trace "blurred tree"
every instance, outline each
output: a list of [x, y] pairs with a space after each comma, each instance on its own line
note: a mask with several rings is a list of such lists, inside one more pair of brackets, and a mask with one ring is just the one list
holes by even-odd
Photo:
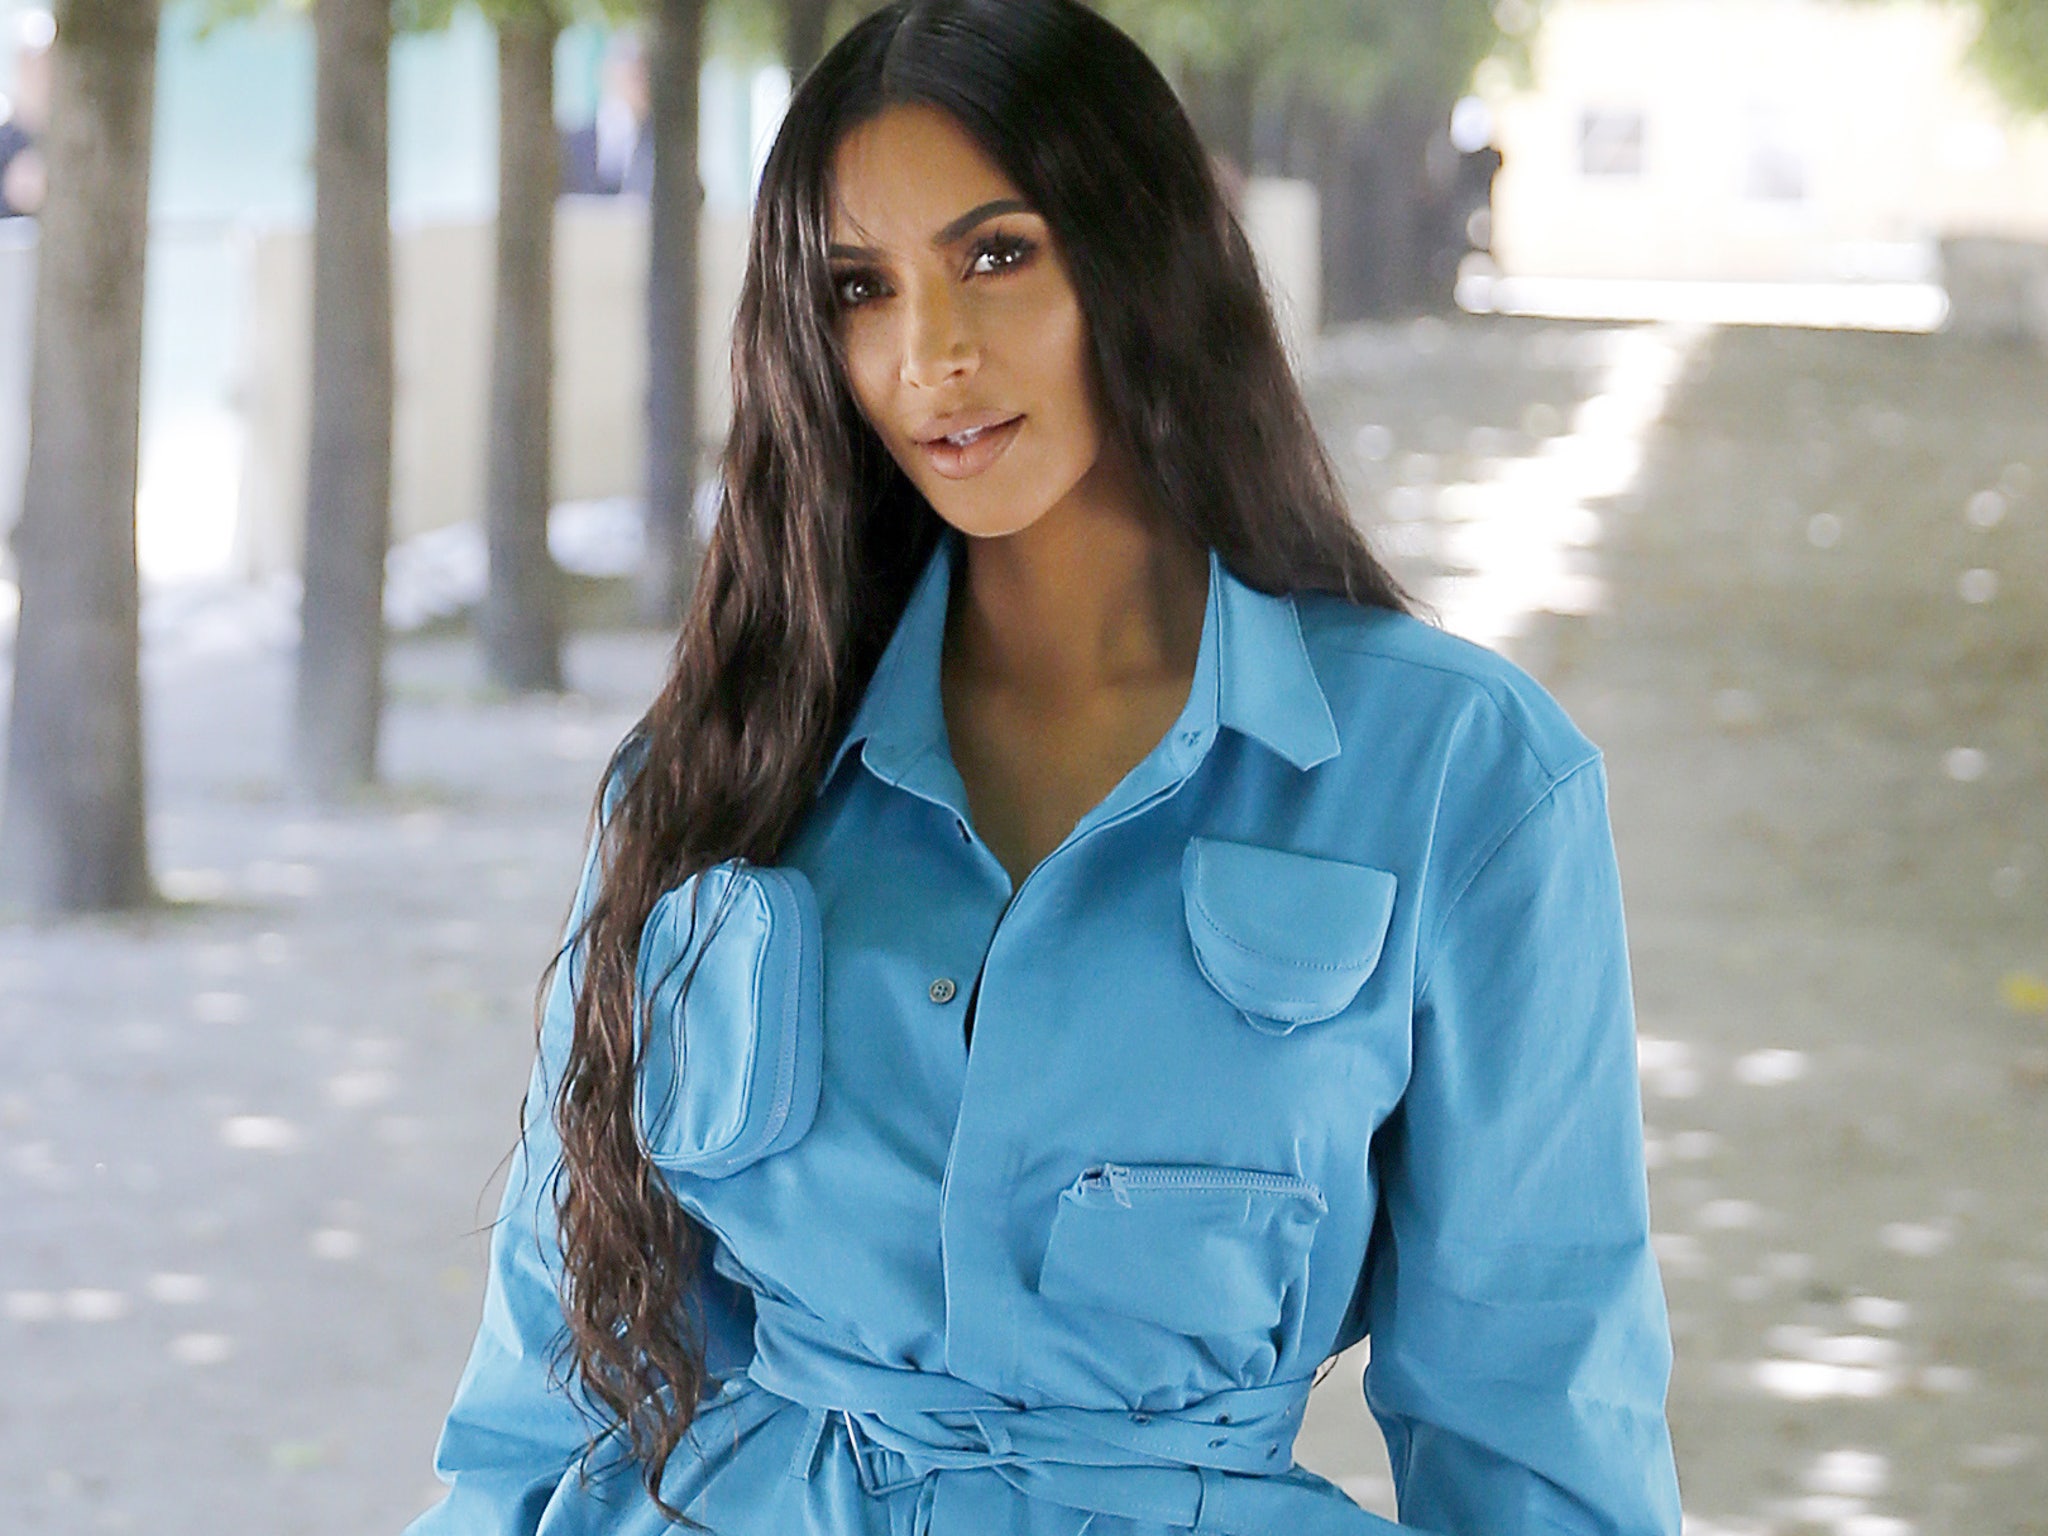
[[[538, 34], [527, 35], [523, 67], [506, 52], [515, 26], [559, 28], [573, 14], [638, 19], [643, 29], [650, 82], [654, 171], [649, 214], [647, 443], [643, 492], [648, 549], [639, 589], [644, 616], [663, 625], [679, 621], [701, 555], [694, 514], [701, 411], [696, 389], [700, 293], [698, 248], [703, 192], [698, 173], [698, 84], [713, 20], [727, 49], [758, 53], [779, 19], [787, 59], [822, 51], [830, 0], [694, 0], [484, 0], [501, 36], [501, 181], [490, 491], [492, 584], [483, 616], [493, 678], [512, 688], [559, 686], [559, 621], [544, 604], [558, 603], [556, 577], [545, 547], [547, 405], [552, 317], [545, 271], [552, 226], [536, 189], [555, 185], [537, 158], [555, 146]], [[412, 0], [424, 20], [444, 20], [455, 0]], [[851, 0], [854, 11], [873, 9], [873, 0]]]
[[[485, 0], [483, 12], [495, 25], [498, 45], [499, 160], [486, 469], [487, 584], [479, 620], [486, 673], [493, 683], [510, 691], [558, 691], [562, 686], [562, 577], [548, 550], [547, 528], [552, 499], [552, 395], [554, 375], [554, 206], [559, 177], [559, 142], [554, 115], [554, 56], [561, 31], [579, 13], [604, 16], [606, 7], [563, 0]], [[453, 0], [416, 0], [415, 25], [444, 25], [454, 9]]]
[[2041, 0], [1963, 0], [1977, 5], [1984, 22], [1973, 52], [1978, 64], [2014, 107], [2032, 113], [2048, 113], [2048, 4]]
[[547, 527], [552, 500], [553, 268], [555, 194], [559, 179], [559, 146], [553, 111], [555, 48], [566, 18], [553, 0], [497, 0], [486, 8], [496, 25], [498, 53], [499, 149], [493, 325], [486, 458], [487, 583], [479, 623], [486, 673], [492, 682], [510, 691], [559, 691], [562, 686], [562, 578], [548, 550]]
[[[654, 176], [650, 199], [645, 510], [649, 549], [641, 584], [641, 606], [658, 623], [677, 621], [691, 588], [698, 551], [693, 517], [699, 413], [696, 387], [699, 225], [703, 191], [697, 174], [698, 85], [709, 0], [481, 0], [501, 36], [501, 197], [488, 494], [492, 577], [482, 624], [493, 678], [510, 687], [551, 687], [559, 684], [559, 583], [545, 544], [552, 337], [552, 196], [555, 180], [541, 173], [537, 157], [557, 152], [552, 113], [552, 41], [543, 61], [538, 32], [552, 36], [572, 17], [638, 18], [645, 34], [651, 93]], [[315, 399], [297, 740], [302, 783], [324, 795], [367, 782], [373, 776], [382, 642], [380, 578], [389, 531], [389, 262], [386, 242], [379, 298], [366, 267], [350, 267], [362, 285], [349, 295], [330, 283], [336, 307], [326, 312], [338, 330], [346, 307], [364, 344], [373, 330], [384, 338], [381, 384], [366, 371], [351, 412], [330, 412], [335, 430], [322, 437], [321, 385], [334, 377], [321, 366], [320, 284], [321, 250], [342, 245], [342, 232], [322, 233], [328, 202], [316, 191]], [[312, 0], [321, 58], [359, 35], [322, 31], [321, 14], [385, 16], [378, 88], [364, 84], [363, 108], [374, 111], [379, 165], [388, 158], [388, 60], [390, 31], [444, 26], [462, 0]], [[341, 515], [327, 512], [319, 495], [323, 443], [355, 445], [369, 474], [326, 480]], [[307, 0], [209, 0], [216, 21]], [[347, 169], [346, 143], [317, 130], [315, 171]], [[368, 182], [349, 176], [355, 207], [367, 208]], [[332, 554], [315, 558], [318, 528], [328, 528]], [[367, 433], [381, 398], [383, 429], [374, 444]], [[388, 186], [380, 174], [376, 190], [388, 229]], [[738, 13], [758, 12], [764, 0], [729, 0]], [[372, 360], [360, 348], [353, 361], [367, 371]], [[356, 57], [356, 78], [363, 79], [367, 56]], [[370, 516], [372, 489], [382, 508]]]
[[644, 500], [647, 553], [639, 591], [643, 618], [665, 626], [679, 622], [693, 585], [699, 549], [694, 513], [700, 414], [697, 387], [700, 275], [698, 245], [703, 193], [698, 171], [699, 76], [703, 65], [707, 0], [640, 0], [651, 83], [651, 125], [654, 150], [649, 232], [647, 449]]
[[[321, 798], [338, 797], [373, 781], [382, 699], [383, 575], [389, 545], [393, 387], [388, 161], [388, 94], [392, 34], [446, 26], [459, 0], [313, 0], [316, 69], [313, 381], [300, 649], [293, 737], [294, 773], [301, 787]], [[553, 361], [553, 222], [557, 145], [553, 113], [553, 48], [568, 15], [556, 0], [486, 0], [485, 13], [498, 27], [500, 186], [486, 474], [487, 587], [480, 622], [487, 674], [509, 690], [561, 687], [561, 580], [547, 550]], [[212, 0], [212, 23], [274, 9], [305, 9], [306, 0]], [[601, 13], [610, 9], [592, 1], [577, 10]]]
[[[500, 190], [487, 499], [491, 573], [482, 618], [487, 664], [494, 681], [513, 689], [560, 688], [560, 583], [546, 544], [551, 433], [553, 208], [558, 144], [552, 111], [554, 42], [571, 13], [620, 20], [637, 15], [643, 28], [650, 90], [653, 181], [649, 199], [648, 378], [644, 505], [647, 547], [639, 597], [646, 617], [666, 625], [678, 621], [692, 583], [699, 551], [693, 512], [699, 451], [698, 350], [699, 265], [698, 86], [704, 55], [707, 0], [484, 0], [500, 38]], [[411, 0], [422, 22], [445, 21], [455, 0]]]
[[158, 0], [58, 0], [48, 149], [48, 195], [40, 216], [31, 389], [31, 441], [22, 514], [13, 538], [21, 594], [0, 834], [0, 905], [41, 913], [131, 908], [152, 898], [147, 853], [138, 669], [138, 583], [134, 529], [145, 262]]
[[789, 70], [792, 82], [800, 81], [833, 41], [856, 21], [880, 8], [887, 0], [714, 0], [710, 8], [707, 50], [727, 57], [759, 61], [777, 60]]
[[389, 542], [393, 396], [392, 275], [389, 214], [389, 81], [393, 18], [391, 0], [312, 0], [316, 55], [311, 412], [299, 649], [293, 733], [293, 770], [299, 788], [321, 799], [337, 799], [373, 781], [382, 700], [383, 582]]
[[[499, 190], [495, 236], [495, 279], [486, 475], [487, 586], [479, 622], [487, 674], [496, 685], [516, 692], [562, 688], [562, 584], [546, 542], [551, 499], [554, 300], [554, 206], [559, 177], [559, 137], [554, 118], [554, 54], [562, 29], [573, 20], [625, 20], [635, 8], [628, 0], [482, 0], [482, 9], [497, 31], [499, 67]], [[444, 26], [457, 7], [456, 0], [413, 0], [408, 22], [416, 26]]]
[[389, 541], [394, 380], [389, 215], [389, 72], [393, 31], [439, 9], [438, 0], [201, 0], [207, 26], [277, 10], [313, 13], [316, 65], [311, 389], [299, 645], [291, 745], [291, 775], [299, 790], [321, 800], [339, 799], [373, 782], [382, 702], [383, 588]]
[[559, 691], [562, 686], [562, 583], [546, 541], [551, 495], [553, 348], [553, 222], [559, 151], [553, 110], [555, 46], [565, 19], [550, 0], [499, 0], [497, 22], [499, 69], [499, 191], [495, 232], [495, 280], [486, 482], [487, 585], [480, 621], [486, 671], [493, 683], [512, 691]]
[[825, 48], [829, 15], [832, 9], [832, 0], [782, 0], [784, 19], [782, 58], [790, 72], [792, 83], [799, 81], [822, 56]]
[[[1448, 274], [1432, 258], [1441, 236], [1434, 214], [1456, 162], [1446, 134], [1450, 109], [1489, 53], [1520, 51], [1540, 18], [1543, 0], [1449, 0], [1423, 5], [1406, 0], [1271, 0], [1255, 7], [1232, 0], [1100, 0], [1099, 9], [1133, 33], [1175, 78], [1192, 117], [1213, 151], [1229, 159], [1238, 171], [1270, 170], [1315, 180], [1321, 190], [1326, 315], [1335, 319], [1445, 307], [1450, 303]], [[1271, 149], [1261, 153], [1261, 122], [1273, 125]]]

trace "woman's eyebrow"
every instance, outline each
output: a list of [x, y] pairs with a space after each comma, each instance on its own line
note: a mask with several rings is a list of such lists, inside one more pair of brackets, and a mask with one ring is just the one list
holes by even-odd
[[[932, 237], [933, 247], [943, 247], [954, 243], [980, 224], [991, 218], [1008, 213], [1030, 213], [1035, 212], [1027, 202], [1014, 198], [1002, 198], [981, 204], [947, 224]], [[872, 248], [834, 244], [829, 247], [828, 255], [832, 258], [847, 259], [873, 258], [882, 254]]]
[[980, 205], [952, 221], [935, 235], [932, 242], [936, 248], [954, 243], [982, 222], [1002, 214], [1017, 212], [1028, 213], [1033, 211], [1028, 203], [1021, 199], [1007, 198], [993, 200]]

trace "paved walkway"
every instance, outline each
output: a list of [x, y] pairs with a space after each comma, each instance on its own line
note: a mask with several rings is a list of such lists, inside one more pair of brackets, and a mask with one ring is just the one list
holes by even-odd
[[[2038, 1173], [2048, 1125], [2048, 553], [2048, 362], [1939, 340], [1429, 324], [1354, 332], [1332, 346], [1316, 406], [1336, 453], [1409, 577], [1462, 623], [1501, 634], [1608, 750], [1634, 940], [1657, 1217], [1680, 1350], [1672, 1410], [1695, 1533], [2026, 1536], [2048, 1531], [2048, 1199]], [[0, 936], [0, 1530], [335, 1536], [391, 1531], [437, 1494], [426, 1458], [475, 1321], [483, 1242], [531, 1044], [532, 988], [564, 916], [598, 769], [659, 678], [662, 638], [611, 632], [577, 640], [566, 699], [507, 703], [482, 694], [465, 639], [415, 636], [394, 649], [385, 792], [346, 812], [312, 813], [279, 795], [288, 658], [223, 627], [206, 644], [159, 642], [147, 667], [154, 853], [172, 911]], [[1300, 1454], [1379, 1508], [1390, 1494], [1351, 1358], [1321, 1388]], [[1528, 621], [1531, 601], [1588, 615]]]

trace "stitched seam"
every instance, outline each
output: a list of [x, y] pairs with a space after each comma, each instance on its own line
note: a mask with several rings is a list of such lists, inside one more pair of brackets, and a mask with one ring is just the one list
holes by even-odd
[[1553, 800], [1558, 789], [1602, 761], [1597, 751], [1593, 756], [1550, 780], [1539, 794], [1487, 844], [1470, 869], [1457, 883], [1431, 933], [1428, 944], [1418, 948], [1417, 974], [1422, 978], [1415, 992], [1416, 1004], [1420, 1006], [1434, 980], [1433, 963], [1444, 933], [1456, 908], [1472, 885], [1514, 835], [1540, 809]]
[[1203, 856], [1199, 848], [1196, 853], [1197, 873], [1195, 888], [1192, 893], [1194, 906], [1206, 925], [1221, 939], [1235, 948], [1255, 958], [1301, 969], [1336, 972], [1351, 969], [1374, 962], [1378, 957], [1378, 950], [1331, 962], [1320, 962], [1273, 955], [1268, 951], [1243, 942], [1232, 935], [1211, 914], [1201, 894], [1199, 873]]
[[1225, 985], [1206, 964], [1198, 945], [1194, 952], [1198, 969], [1211, 986], [1239, 1009], [1240, 1014], [1265, 1018], [1296, 1025], [1317, 1022], [1332, 1015], [1328, 1013], [1308, 1011], [1297, 1006], [1287, 1006], [1285, 1011], [1276, 1010], [1269, 1012], [1262, 1009], [1250, 1008], [1239, 1002], [1236, 988]]
[[[1471, 671], [1396, 653], [1370, 642], [1356, 643], [1361, 639], [1335, 629], [1318, 629], [1316, 638], [1349, 655], [1369, 657], [1391, 665], [1413, 668], [1456, 680], [1470, 688], [1490, 704], [1526, 750], [1548, 771], [1545, 754], [1539, 750], [1536, 741], [1503, 701], [1504, 684]], [[1554, 770], [1555, 780], [1560, 781], [1584, 765], [1588, 757]]]
[[1270, 952], [1239, 940], [1222, 928], [1208, 911], [1197, 893], [1195, 900], [1197, 912], [1208, 929], [1233, 948], [1262, 961], [1304, 970], [1339, 972], [1356, 968], [1365, 964], [1374, 956], [1361, 955], [1333, 962], [1320, 962], [1275, 955]]

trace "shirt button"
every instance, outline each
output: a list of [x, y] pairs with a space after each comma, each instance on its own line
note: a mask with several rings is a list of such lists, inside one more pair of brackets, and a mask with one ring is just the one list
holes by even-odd
[[956, 986], [952, 978], [940, 977], [931, 982], [928, 988], [928, 996], [933, 1003], [942, 1005], [950, 1002], [956, 994]]

